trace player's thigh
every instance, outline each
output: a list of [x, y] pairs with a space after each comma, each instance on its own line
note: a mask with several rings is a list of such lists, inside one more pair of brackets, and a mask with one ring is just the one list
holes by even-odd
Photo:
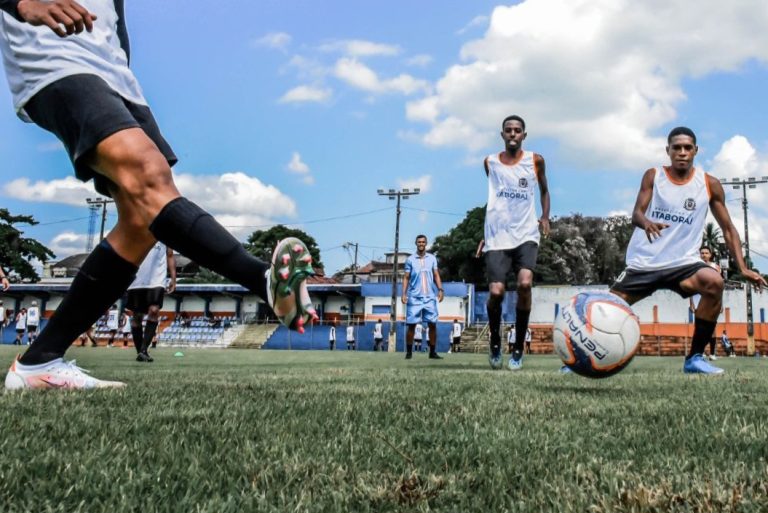
[[702, 267], [689, 277], [679, 282], [679, 287], [685, 294], [690, 295], [696, 294], [721, 296], [724, 288], [724, 281], [720, 273], [710, 267]]

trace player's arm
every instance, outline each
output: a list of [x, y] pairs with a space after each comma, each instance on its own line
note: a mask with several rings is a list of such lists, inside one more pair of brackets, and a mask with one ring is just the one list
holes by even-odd
[[409, 283], [410, 277], [410, 273], [407, 269], [404, 274], [403, 280], [402, 283], [402, 290], [401, 301], [403, 304], [407, 304], [407, 284]]
[[652, 197], [655, 173], [655, 169], [648, 169], [643, 176], [641, 184], [632, 215], [632, 221], [633, 225], [645, 231], [647, 237], [650, 243], [661, 236], [661, 230], [670, 226], [663, 223], [655, 223], [648, 219], [645, 214], [650, 204]]
[[442, 283], [438, 268], [435, 266], [433, 270], [433, 275], [435, 283], [438, 289], [438, 301], [441, 303], [444, 297], [444, 292]]
[[475, 258], [481, 258], [485, 243], [483, 239], [482, 238], [478, 244], [475, 255]]
[[167, 266], [167, 270], [170, 280], [167, 289], [167, 293], [173, 293], [176, 288], [176, 263], [174, 254], [173, 249], [167, 246], [166, 252]]
[[10, 287], [10, 283], [6, 274], [2, 268], [0, 268], [0, 284], [2, 288], [2, 291], [7, 291]]
[[18, 20], [26, 22], [34, 26], [47, 26], [55, 33], [62, 38], [69, 35], [81, 33], [84, 29], [91, 33], [93, 29], [93, 23], [98, 17], [73, 0], [0, 0], [0, 8], [13, 16]]
[[548, 188], [548, 184], [546, 176], [546, 167], [544, 158], [538, 154], [534, 154], [534, 162], [537, 179], [539, 187], [542, 213], [539, 223], [541, 232], [544, 237], [548, 237], [550, 230], [550, 194]]
[[731, 219], [725, 203], [725, 195], [722, 186], [718, 180], [708, 175], [706, 175], [711, 195], [709, 204], [711, 212], [721, 229], [727, 248], [735, 260], [740, 273], [750, 282], [760, 290], [765, 286], [768, 285], [763, 277], [758, 273], [748, 268], [743, 256], [740, 238], [738, 233]]
[[488, 157], [486, 157], [483, 163], [484, 169], [486, 176], [489, 176], [490, 170], [488, 161]]

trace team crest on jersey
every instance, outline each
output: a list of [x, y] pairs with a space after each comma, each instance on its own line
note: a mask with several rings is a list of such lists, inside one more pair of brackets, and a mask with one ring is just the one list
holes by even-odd
[[523, 188], [527, 188], [528, 186], [528, 182], [526, 178], [520, 178], [519, 181], [519, 187]]
[[696, 202], [693, 198], [689, 198], [685, 200], [684, 205], [683, 205], [686, 210], [690, 211], [695, 210], [696, 206]]

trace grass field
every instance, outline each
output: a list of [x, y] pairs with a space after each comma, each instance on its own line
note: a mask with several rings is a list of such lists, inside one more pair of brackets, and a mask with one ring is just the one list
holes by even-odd
[[[253, 512], [480, 511], [557, 512], [768, 512], [768, 360], [743, 358], [722, 360], [727, 376], [709, 379], [682, 375], [680, 358], [637, 358], [625, 372], [601, 382], [558, 373], [559, 361], [552, 357], [527, 357], [523, 372], [491, 371], [484, 356], [460, 354], [435, 363], [420, 355], [408, 363], [400, 354], [234, 350], [187, 350], [183, 358], [172, 357], [172, 350], [156, 350], [153, 365], [133, 362], [133, 350], [74, 348], [67, 354], [98, 377], [125, 380], [130, 387], [117, 391], [0, 393], [0, 512]], [[2, 362], [11, 362], [12, 347], [0, 347]]]

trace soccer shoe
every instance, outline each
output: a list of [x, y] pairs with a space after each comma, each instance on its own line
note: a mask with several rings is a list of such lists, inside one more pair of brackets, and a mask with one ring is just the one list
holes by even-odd
[[428, 359], [437, 359], [435, 360], [444, 359], [440, 355], [435, 352], [430, 352]]
[[412, 351], [411, 353], [410, 351], [406, 353], [405, 358], [406, 359], [412, 359]]
[[718, 357], [716, 355], [712, 354], [713, 355], [709, 355], [709, 359], [710, 361], [714, 361], [718, 360]]
[[507, 367], [511, 371], [517, 371], [522, 369], [522, 354], [520, 353], [513, 352], [508, 361]]
[[685, 360], [683, 368], [683, 373], [696, 374], [717, 375], [722, 374], [725, 372], [723, 368], [716, 367], [707, 362], [704, 358], [702, 354], [696, 354]]
[[99, 380], [87, 374], [86, 370], [77, 366], [74, 360], [66, 362], [61, 357], [45, 364], [37, 365], [24, 365], [15, 359], [5, 378], [5, 390], [34, 389], [80, 389], [125, 387], [125, 383], [114, 381]]
[[559, 372], [562, 374], [570, 374], [574, 372], [568, 367], [569, 366], [564, 365], [559, 369]]
[[[272, 257], [271, 267], [267, 274], [267, 291], [269, 303], [279, 320], [286, 326], [304, 334], [304, 327], [308, 321], [319, 319], [311, 302], [306, 286], [306, 278], [315, 274], [312, 265], [312, 258], [305, 244], [297, 238], [285, 238], [277, 244]], [[286, 311], [282, 311], [286, 302], [290, 304]]]
[[493, 351], [492, 347], [489, 353], [489, 364], [493, 370], [499, 370], [503, 367], [503, 363], [500, 346], [497, 351]]
[[155, 360], [147, 353], [142, 352], [137, 355], [136, 360], [136, 361], [141, 362], [152, 362]]

